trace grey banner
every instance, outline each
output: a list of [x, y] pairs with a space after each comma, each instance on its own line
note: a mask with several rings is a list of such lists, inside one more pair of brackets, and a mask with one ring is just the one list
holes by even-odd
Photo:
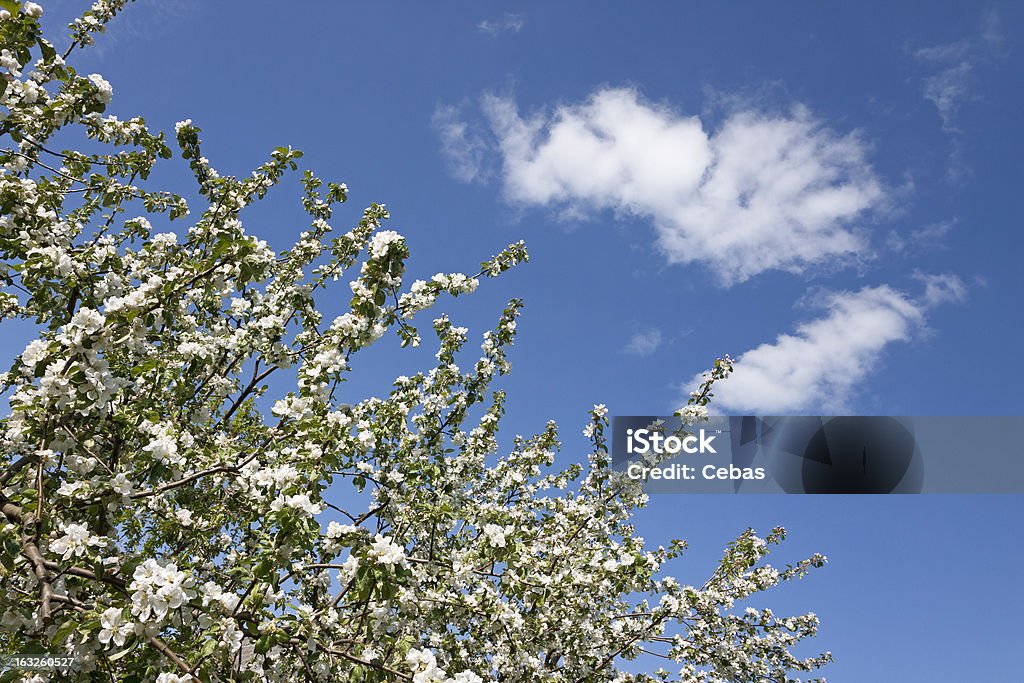
[[750, 416], [714, 417], [696, 424], [683, 425], [678, 417], [620, 416], [612, 419], [612, 458], [615, 467], [634, 479], [643, 480], [648, 493], [1024, 493], [1024, 416], [949, 417], [945, 416], [830, 416], [796, 417]]

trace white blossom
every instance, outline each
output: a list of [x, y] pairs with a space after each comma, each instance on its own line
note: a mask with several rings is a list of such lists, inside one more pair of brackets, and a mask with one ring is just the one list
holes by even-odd
[[390, 230], [386, 230], [377, 233], [372, 239], [370, 245], [370, 255], [375, 258], [382, 258], [388, 251], [392, 244], [401, 243], [404, 239], [399, 233]]
[[152, 618], [160, 622], [166, 617], [169, 611], [177, 609], [196, 596], [196, 592], [192, 588], [193, 578], [184, 571], [179, 571], [174, 563], [161, 564], [150, 558], [135, 569], [129, 589], [132, 593], [132, 612], [138, 619], [145, 621]]
[[85, 555], [91, 547], [103, 546], [107, 542], [102, 538], [91, 534], [86, 523], [70, 523], [63, 526], [63, 534], [51, 542], [50, 550], [66, 560], [72, 557]]
[[30, 342], [23, 352], [21, 357], [23, 363], [32, 368], [45, 357], [49, 350], [49, 345], [43, 340], [37, 340]]
[[498, 548], [502, 548], [506, 546], [506, 537], [504, 527], [490, 522], [483, 527], [483, 532], [491, 546]]
[[406, 559], [404, 549], [389, 538], [377, 533], [368, 552], [368, 556], [376, 562], [380, 564], [389, 565], [405, 565]]
[[98, 635], [98, 640], [105, 645], [111, 642], [118, 646], [123, 646], [126, 640], [134, 631], [134, 624], [131, 622], [124, 622], [123, 618], [122, 609], [113, 607], [106, 610], [101, 614], [100, 621], [101, 629]]
[[98, 74], [90, 74], [88, 77], [89, 79], [97, 89], [97, 99], [104, 104], [111, 102], [113, 94], [113, 90], [111, 86], [103, 77]]

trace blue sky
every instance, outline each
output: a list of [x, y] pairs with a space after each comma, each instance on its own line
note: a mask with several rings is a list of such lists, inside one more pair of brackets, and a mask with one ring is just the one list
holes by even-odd
[[[312, 3], [300, 11], [275, 4], [177, 3], [134, 7], [92, 57], [118, 87], [114, 112], [140, 113], [162, 128], [188, 116], [204, 128], [208, 155], [223, 172], [245, 173], [278, 143], [303, 148], [309, 167], [350, 184], [354, 204], [384, 201], [424, 270], [465, 269], [512, 240], [526, 239], [535, 258], [529, 268], [474, 299], [463, 317], [470, 325], [483, 325], [501, 300], [515, 294], [528, 300], [515, 393], [530, 396], [523, 417], [535, 422], [600, 400], [615, 412], [656, 413], [675, 407], [715, 356], [728, 352], [744, 361], [720, 396], [720, 409], [765, 413], [1016, 414], [1023, 403], [1010, 377], [1022, 376], [1022, 360], [1008, 350], [1022, 341], [1017, 194], [1021, 145], [1009, 117], [1021, 108], [1021, 91], [1008, 87], [1021, 65], [1014, 43], [1021, 10], [1014, 5], [912, 4], [822, 8], [815, 3], [722, 5], [594, 3], [503, 7], [455, 2], [442, 9], [384, 4], [343, 11], [331, 3]], [[282, 213], [265, 212], [252, 228], [282, 242], [300, 229]]]
[[[222, 173], [245, 174], [281, 143], [305, 150], [304, 164], [328, 179], [347, 182], [352, 203], [386, 202], [410, 246], [414, 276], [469, 269], [511, 241], [527, 240], [532, 263], [443, 308], [478, 333], [489, 327], [512, 295], [527, 300], [510, 376], [508, 430], [532, 433], [553, 417], [564, 427], [569, 458], [586, 409], [601, 401], [615, 414], [657, 414], [676, 408], [714, 358], [727, 352], [739, 359], [736, 374], [719, 392], [718, 411], [752, 413], [956, 415], [1021, 414], [1022, 322], [1021, 158], [1021, 5], [1016, 3], [885, 2], [838, 3], [332, 3], [139, 1], [79, 67], [100, 72], [115, 86], [111, 114], [142, 115], [158, 129], [189, 117], [204, 130], [205, 154]], [[829, 553], [833, 565], [779, 600], [823, 615], [822, 646], [837, 653], [832, 680], [956, 680], [1004, 675], [1024, 630], [1013, 614], [1024, 602], [1012, 568], [1024, 558], [1009, 522], [1024, 511], [1020, 497], [770, 498], [664, 496], [642, 515], [640, 529], [651, 540], [682, 534], [694, 545], [693, 568], [705, 567], [728, 537], [747, 527], [791, 526], [793, 560], [804, 548]], [[354, 398], [386, 388], [394, 376], [423, 366], [430, 353], [400, 352], [386, 344], [367, 353], [349, 385]], [[251, 230], [284, 248], [303, 227], [293, 183], [247, 221]], [[52, 30], [83, 3], [51, 2], [44, 20]], [[187, 182], [184, 166], [161, 177], [170, 184]]]

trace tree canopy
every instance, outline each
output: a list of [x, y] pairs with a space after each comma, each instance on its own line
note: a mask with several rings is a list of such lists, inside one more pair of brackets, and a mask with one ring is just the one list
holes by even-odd
[[[533, 437], [498, 438], [506, 396], [494, 382], [506, 372], [522, 303], [512, 299], [472, 353], [470, 332], [439, 312], [429, 325], [437, 364], [415, 375], [398, 377], [388, 394], [342, 404], [338, 392], [362, 349], [385, 338], [419, 346], [418, 319], [445, 295], [460, 296], [528, 259], [523, 243], [513, 244], [467, 273], [444, 273], [408, 284], [403, 278], [409, 253], [402, 235], [384, 228], [389, 212], [371, 203], [344, 233], [336, 230], [349, 189], [299, 168], [301, 151], [281, 146], [247, 177], [222, 176], [203, 155], [199, 126], [183, 120], [171, 137], [149, 129], [142, 117], [121, 120], [105, 113], [114, 89], [100, 74], [78, 74], [73, 62], [127, 1], [100, 0], [71, 25], [70, 43], [60, 50], [40, 32], [40, 5], [1, 0], [0, 77], [0, 308], [4, 325], [35, 325], [36, 336], [0, 378], [10, 409], [0, 423], [0, 647], [7, 652], [67, 655], [72, 663], [64, 673], [5, 672], [0, 680], [253, 681], [393, 681], [468, 683], [487, 681], [791, 681], [795, 672], [813, 672], [831, 656], [797, 657], [791, 647], [818, 630], [815, 614], [784, 617], [749, 605], [749, 597], [825, 563], [820, 555], [777, 569], [764, 558], [785, 533], [777, 528], [761, 539], [751, 529], [729, 544], [715, 573], [692, 586], [667, 575], [664, 565], [685, 549], [682, 541], [651, 549], [636, 534], [630, 518], [648, 500], [640, 485], [619, 475], [609, 464], [606, 408], [594, 406], [585, 429], [586, 460], [556, 468], [559, 437], [553, 422]], [[247, 231], [241, 215], [290, 173], [300, 173], [308, 228], [281, 252]], [[195, 185], [172, 192], [151, 186], [152, 169], [176, 156], [188, 163]], [[720, 359], [685, 412], [697, 420], [732, 363]], [[348, 286], [348, 311], [327, 321], [317, 305], [318, 295]], [[637, 657], [657, 662], [663, 670], [637, 674]]]

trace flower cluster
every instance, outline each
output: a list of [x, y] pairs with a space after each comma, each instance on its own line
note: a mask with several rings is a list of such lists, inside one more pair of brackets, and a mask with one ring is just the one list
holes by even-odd
[[379, 564], [386, 565], [404, 565], [406, 562], [406, 558], [403, 548], [388, 538], [380, 534], [377, 534], [368, 552], [368, 556], [374, 561]]
[[159, 623], [167, 617], [170, 610], [177, 610], [191, 599], [196, 597], [196, 592], [193, 588], [194, 580], [187, 572], [179, 570], [175, 564], [170, 562], [163, 564], [149, 558], [134, 570], [132, 583], [127, 587], [131, 592], [131, 611], [141, 621], [152, 619]]
[[50, 545], [50, 550], [64, 560], [85, 555], [90, 552], [91, 548], [106, 545], [107, 541], [103, 538], [92, 535], [85, 523], [68, 523], [63, 526], [61, 535], [54, 538]]
[[[507, 401], [499, 377], [509, 372], [522, 302], [513, 298], [481, 338], [441, 313], [432, 319], [436, 364], [397, 378], [386, 393], [360, 398], [346, 381], [371, 343], [421, 344], [413, 316], [529, 259], [523, 243], [513, 243], [472, 271], [405, 283], [408, 249], [383, 204], [369, 204], [346, 231], [331, 237], [349, 188], [300, 170], [301, 151], [280, 146], [246, 176], [222, 174], [204, 154], [200, 126], [183, 120], [170, 135], [150, 130], [141, 117], [122, 120], [105, 113], [115, 91], [104, 78], [70, 66], [128, 0], [97, 0], [72, 26], [66, 58], [40, 32], [38, 3], [4, 3], [0, 15], [0, 260], [0, 320], [36, 333], [0, 380], [10, 408], [0, 420], [0, 643], [22, 651], [65, 652], [76, 661], [69, 677], [187, 683], [199, 681], [411, 681], [422, 683], [655, 681], [623, 662], [656, 655], [673, 668], [656, 679], [697, 682], [786, 680], [825, 664], [829, 654], [799, 658], [792, 651], [819, 627], [816, 615], [782, 616], [751, 605], [760, 593], [825, 563], [816, 555], [781, 569], [766, 561], [783, 530], [759, 537], [749, 530], [730, 545], [712, 576], [688, 585], [664, 573], [685, 544], [651, 548], [633, 532], [633, 514], [648, 501], [637, 484], [619, 477], [608, 462], [608, 408], [596, 404], [587, 421], [586, 457], [570, 457], [567, 468], [553, 467], [561, 445], [553, 422], [531, 437], [498, 437]], [[290, 173], [301, 172], [301, 207], [309, 221], [292, 246], [278, 250], [248, 232], [262, 200]], [[687, 422], [705, 418], [714, 384], [732, 371], [729, 357], [719, 360], [681, 415]], [[180, 194], [152, 188], [158, 166], [173, 158], [172, 141], [193, 184]]]
[[97, 637], [98, 641], [103, 644], [107, 644], [112, 643], [117, 646], [123, 646], [127, 638], [134, 634], [134, 630], [135, 624], [131, 622], [125, 622], [122, 608], [112, 607], [103, 612], [100, 617], [100, 624], [101, 628]]

